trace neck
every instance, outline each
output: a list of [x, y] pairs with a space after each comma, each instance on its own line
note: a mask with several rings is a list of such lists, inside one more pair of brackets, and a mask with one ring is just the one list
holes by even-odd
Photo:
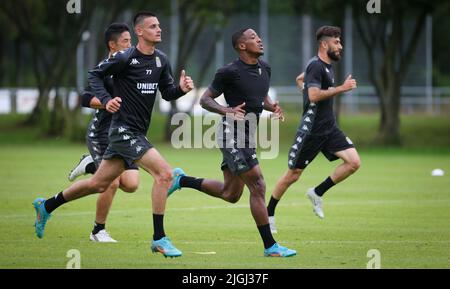
[[153, 43], [147, 42], [141, 39], [136, 46], [136, 47], [142, 54], [147, 55], [151, 55], [154, 53], [155, 49], [155, 43]]
[[253, 65], [258, 63], [258, 58], [260, 57], [256, 57], [253, 55], [251, 55], [247, 53], [243, 52], [244, 53], [240, 53], [239, 57], [244, 63]]
[[328, 54], [324, 51], [319, 51], [318, 55], [321, 60], [326, 63], [330, 65], [332, 64], [332, 60], [329, 58]]

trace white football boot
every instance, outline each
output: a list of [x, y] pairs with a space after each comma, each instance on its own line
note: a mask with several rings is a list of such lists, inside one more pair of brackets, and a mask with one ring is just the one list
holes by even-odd
[[322, 207], [322, 198], [315, 193], [314, 188], [310, 188], [307, 192], [307, 196], [310, 200], [313, 206], [313, 210], [316, 215], [320, 218], [323, 219], [324, 217], [324, 213]]
[[89, 163], [93, 163], [93, 159], [91, 155], [90, 154], [88, 155], [83, 155], [76, 167], [73, 169], [71, 171], [68, 177], [68, 180], [72, 182], [73, 181], [78, 177], [82, 175], [86, 174], [86, 167]]
[[105, 229], [102, 229], [104, 230], [100, 230], [97, 234], [93, 235], [91, 231], [90, 238], [90, 240], [94, 242], [112, 243], [116, 243], [117, 241], [113, 239]]

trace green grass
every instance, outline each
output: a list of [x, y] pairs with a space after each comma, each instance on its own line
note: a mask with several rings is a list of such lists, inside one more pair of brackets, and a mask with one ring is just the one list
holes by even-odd
[[[68, 261], [67, 253], [71, 248], [81, 251], [81, 268], [365, 268], [368, 261], [367, 253], [371, 248], [381, 251], [381, 268], [450, 268], [450, 117], [403, 116], [401, 131], [404, 145], [400, 148], [381, 148], [373, 144], [377, 130], [378, 116], [342, 116], [341, 127], [360, 148], [362, 167], [356, 174], [326, 194], [324, 206], [326, 219], [320, 220], [314, 216], [305, 194], [307, 188], [316, 185], [329, 175], [337, 163], [329, 163], [320, 155], [306, 171], [300, 181], [292, 186], [277, 208], [278, 242], [298, 250], [298, 256], [289, 259], [264, 258], [262, 244], [249, 210], [247, 190], [238, 204], [232, 205], [189, 189], [176, 192], [168, 201], [165, 222], [166, 232], [183, 253], [183, 258], [167, 259], [150, 252], [149, 247], [152, 234], [151, 201], [152, 178], [141, 172], [141, 186], [135, 194], [117, 193], [107, 224], [108, 229], [119, 244], [93, 244], [88, 238], [94, 220], [96, 196], [90, 196], [63, 206], [55, 212], [47, 227], [45, 238], [41, 240], [35, 238], [33, 224], [35, 216], [31, 201], [38, 196], [50, 197], [68, 186], [67, 174], [86, 149], [83, 144], [73, 144], [64, 139], [41, 139], [37, 129], [17, 126], [24, 116], [0, 116], [0, 268], [65, 268]], [[164, 117], [155, 113], [149, 137], [173, 167], [182, 166], [189, 175], [218, 179], [222, 178], [219, 168], [222, 154], [217, 150], [176, 150], [161, 142]], [[260, 160], [267, 186], [266, 200], [279, 177], [286, 169], [286, 154], [298, 124], [299, 112], [292, 108], [287, 110], [287, 121], [280, 126], [280, 154], [276, 160]], [[433, 168], [445, 169], [445, 177], [431, 177], [430, 173]], [[199, 255], [194, 252], [215, 251], [216, 255]]]
[[[150, 252], [149, 245], [152, 234], [151, 201], [150, 194], [152, 179], [141, 171], [141, 188], [134, 194], [117, 193], [106, 227], [119, 244], [97, 244], [87, 239], [93, 224], [96, 196], [90, 196], [63, 206], [55, 212], [48, 224], [43, 240], [35, 238], [33, 224], [35, 215], [30, 202], [39, 195], [50, 197], [68, 186], [67, 173], [86, 150], [83, 145], [69, 145], [63, 142], [52, 141], [26, 144], [2, 142], [0, 146], [0, 268], [65, 268], [69, 259], [66, 255], [71, 248], [81, 251], [81, 268], [365, 268], [368, 261], [367, 253], [371, 248], [381, 251], [381, 268], [450, 268], [450, 151], [433, 152], [397, 150], [361, 150], [362, 168], [353, 177], [335, 187], [325, 196], [324, 207], [326, 218], [321, 220], [314, 216], [305, 194], [306, 189], [322, 181], [333, 169], [336, 163], [328, 163], [321, 155], [305, 172], [300, 181], [291, 187], [277, 208], [278, 234], [274, 236], [282, 244], [298, 250], [298, 256], [285, 259], [263, 257], [263, 246], [248, 207], [249, 194], [247, 190], [238, 204], [232, 205], [189, 189], [176, 192], [168, 201], [165, 219], [166, 232], [183, 254], [182, 258], [168, 259]], [[158, 149], [173, 166], [182, 166], [190, 175], [221, 179], [219, 167], [221, 156], [219, 150], [177, 150], [158, 144]], [[262, 160], [261, 165], [267, 185], [267, 199], [279, 176], [286, 170], [286, 158], [284, 146], [276, 160]], [[443, 177], [431, 177], [430, 173], [433, 168], [442, 168], [448, 173]], [[216, 255], [199, 255], [194, 252], [215, 251]]]

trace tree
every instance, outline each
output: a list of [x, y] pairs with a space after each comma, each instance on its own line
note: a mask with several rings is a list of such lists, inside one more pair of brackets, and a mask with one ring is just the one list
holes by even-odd
[[[382, 144], [399, 145], [401, 141], [399, 132], [400, 122], [401, 88], [415, 54], [419, 41], [423, 32], [427, 15], [431, 14], [439, 1], [425, 0], [418, 0], [414, 1], [383, 1], [382, 6], [382, 14], [368, 15], [365, 5], [357, 1], [353, 2], [354, 16], [357, 31], [365, 47], [369, 63], [369, 78], [375, 89], [380, 102], [381, 117], [379, 127], [379, 140]], [[407, 20], [412, 24], [405, 27]], [[377, 59], [377, 52], [381, 53]]]
[[[16, 35], [14, 45], [17, 49], [14, 54], [17, 66], [13, 66], [15, 74], [19, 74], [23, 70], [27, 69], [20, 60], [25, 57], [31, 60], [32, 73], [34, 81], [31, 85], [37, 85], [39, 94], [37, 103], [25, 124], [40, 126], [44, 134], [48, 136], [60, 136], [67, 133], [72, 134], [77, 138], [82, 138], [84, 134], [79, 131], [85, 129], [80, 113], [79, 106], [73, 111], [67, 110], [64, 104], [62, 92], [58, 88], [74, 86], [75, 74], [75, 55], [82, 35], [90, 26], [94, 19], [97, 26], [101, 28], [101, 40], [103, 36], [103, 28], [113, 21], [117, 22], [117, 17], [127, 9], [140, 9], [147, 6], [147, 1], [141, 0], [128, 1], [124, 0], [109, 1], [105, 0], [87, 1], [82, 1], [82, 12], [70, 14], [65, 8], [68, 1], [52, 0], [41, 1], [29, 0], [18, 0], [14, 1], [3, 1], [0, 7], [0, 14], [5, 16], [10, 33]], [[52, 88], [57, 92], [52, 107], [48, 105]], [[103, 41], [98, 41], [101, 51], [105, 51]], [[160, 0], [152, 2], [163, 5], [166, 1]], [[11, 83], [18, 85], [17, 80]]]
[[[197, 84], [201, 83], [210, 64], [214, 55], [215, 44], [223, 34], [223, 28], [227, 23], [229, 17], [236, 5], [237, 1], [233, 0], [229, 1], [193, 0], [178, 0], [176, 9], [178, 10], [179, 18], [179, 32], [177, 61], [175, 65], [174, 73], [178, 74], [181, 70], [186, 68], [188, 61], [195, 51], [194, 48], [197, 43], [200, 36], [208, 27], [215, 27], [212, 39], [205, 51], [204, 63], [200, 64], [199, 78], [194, 80]], [[170, 141], [173, 129], [171, 125], [172, 116], [178, 112], [176, 101], [171, 101], [171, 108], [166, 119], [165, 132], [164, 140]]]
[[39, 95], [37, 103], [27, 121], [28, 124], [43, 124], [47, 134], [58, 135], [64, 121], [63, 114], [59, 113], [60, 105], [60, 99], [56, 97], [54, 106], [49, 109], [48, 104], [51, 89], [58, 86], [62, 82], [67, 70], [73, 63], [73, 58], [66, 55], [74, 55], [82, 33], [86, 29], [89, 22], [91, 3], [85, 3], [85, 12], [71, 15], [66, 10], [66, 2], [55, 0], [42, 1], [24, 0], [15, 1], [4, 1], [1, 6], [1, 11], [15, 27], [23, 42], [29, 50], [32, 68]]

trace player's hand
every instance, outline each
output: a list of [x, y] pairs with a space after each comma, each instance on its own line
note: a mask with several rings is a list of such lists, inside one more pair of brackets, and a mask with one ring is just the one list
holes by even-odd
[[355, 79], [353, 79], [351, 73], [346, 79], [342, 85], [341, 84], [341, 88], [343, 92], [347, 92], [356, 88], [357, 88], [357, 83]]
[[302, 90], [304, 89], [304, 73], [302, 73], [296, 77], [296, 83], [299, 89]]
[[116, 113], [120, 108], [122, 100], [120, 97], [116, 97], [108, 101], [108, 102], [105, 107], [108, 112], [112, 113]]
[[180, 83], [179, 83], [181, 90], [185, 93], [186, 93], [194, 89], [195, 87], [194, 83], [191, 77], [186, 75], [185, 69], [181, 71], [180, 79]]
[[243, 109], [245, 106], [246, 105], [245, 102], [235, 107], [230, 109], [230, 110], [227, 114], [227, 115], [231, 115], [232, 118], [236, 120], [244, 120], [245, 118], [245, 113], [246, 113], [244, 109]]
[[281, 106], [280, 106], [278, 101], [277, 100], [274, 104], [275, 110], [273, 112], [273, 118], [278, 119], [280, 119], [283, 123], [285, 119], [283, 110], [282, 110]]

